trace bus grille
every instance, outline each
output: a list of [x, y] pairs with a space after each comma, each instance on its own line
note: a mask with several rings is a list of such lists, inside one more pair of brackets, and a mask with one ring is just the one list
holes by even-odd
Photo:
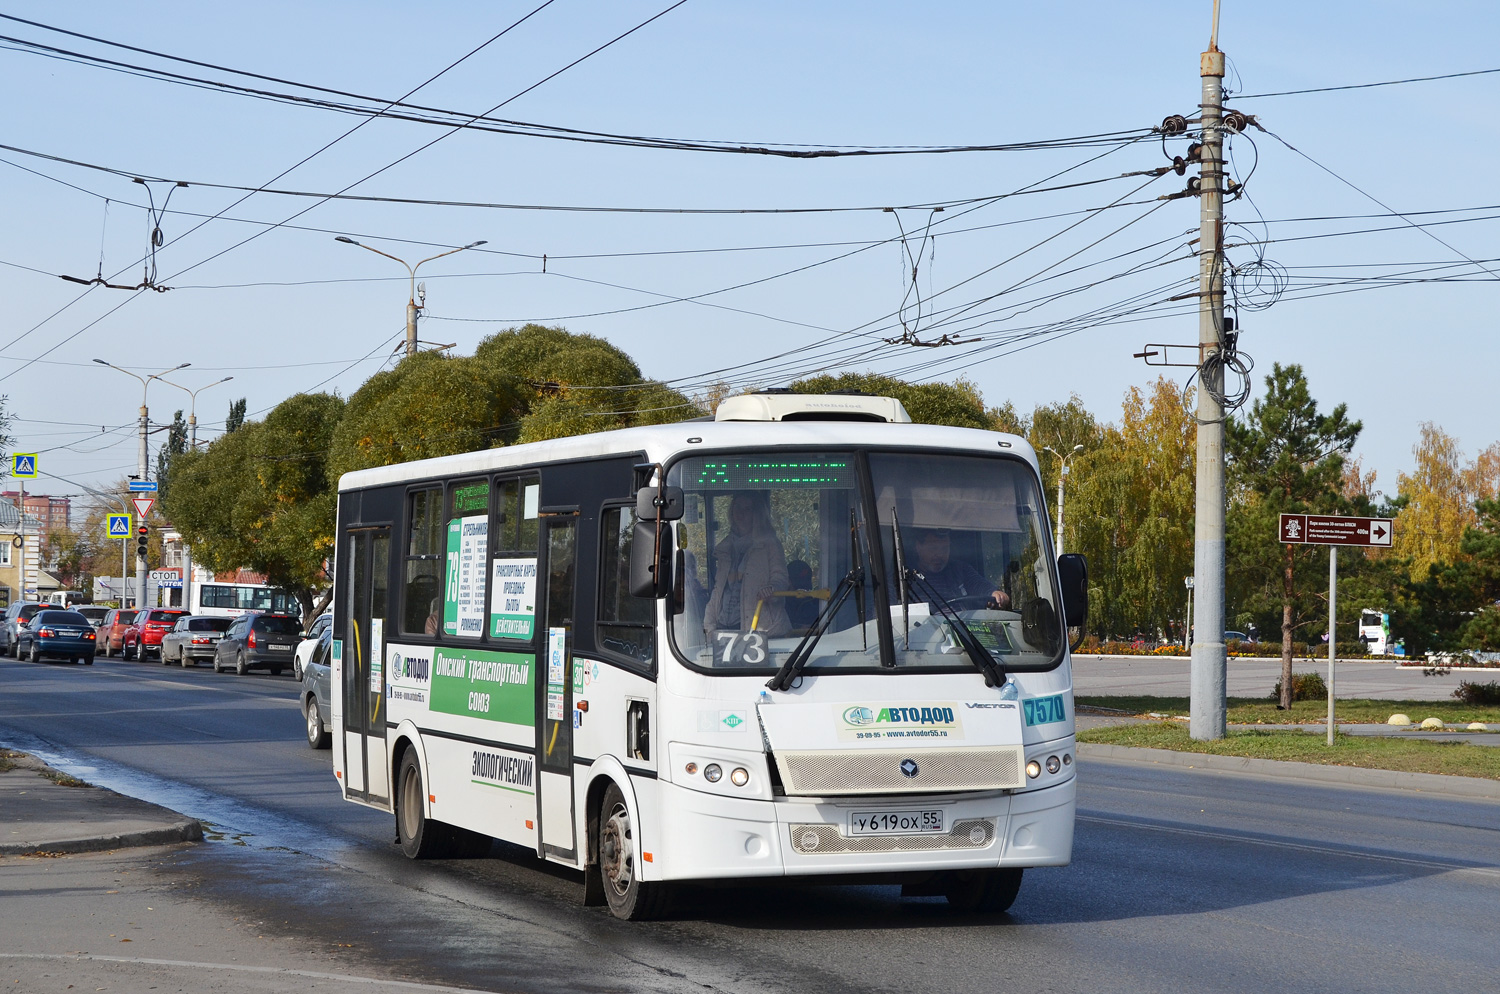
[[995, 838], [994, 823], [987, 819], [958, 820], [947, 834], [884, 835], [845, 837], [836, 825], [816, 824], [795, 824], [791, 826], [790, 838], [794, 851], [806, 854], [832, 854], [979, 849], [989, 846]]
[[779, 751], [774, 754], [785, 791], [788, 796], [823, 796], [1015, 789], [1024, 785], [1024, 754], [1021, 746], [994, 746], [958, 749]]

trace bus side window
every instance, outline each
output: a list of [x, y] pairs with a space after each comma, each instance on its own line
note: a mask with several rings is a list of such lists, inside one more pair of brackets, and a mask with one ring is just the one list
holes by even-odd
[[403, 578], [402, 629], [405, 633], [436, 635], [440, 626], [442, 606], [442, 571], [445, 550], [442, 489], [438, 487], [410, 492], [408, 496], [408, 530]]
[[638, 663], [649, 664], [654, 660], [655, 635], [654, 628], [655, 600], [632, 596], [629, 589], [629, 565], [635, 517], [632, 507], [611, 507], [605, 509], [601, 518], [600, 567], [601, 588], [595, 637], [600, 648]]

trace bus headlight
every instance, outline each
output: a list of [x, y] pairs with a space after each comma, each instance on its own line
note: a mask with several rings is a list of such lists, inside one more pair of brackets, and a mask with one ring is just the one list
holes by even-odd
[[730, 777], [731, 782], [736, 786], [743, 787], [748, 783], [749, 778], [749, 774], [746, 768], [736, 768], [731, 772]]
[[1046, 769], [1049, 774], [1056, 774], [1060, 770], [1061, 765], [1058, 757], [1054, 755], [1048, 757], [1046, 761]]
[[1027, 762], [1026, 771], [1028, 778], [1034, 779], [1040, 776], [1041, 770], [1041, 765], [1035, 760]]
[[710, 763], [703, 768], [703, 775], [706, 780], [711, 783], [717, 783], [722, 777], [722, 769], [718, 763]]

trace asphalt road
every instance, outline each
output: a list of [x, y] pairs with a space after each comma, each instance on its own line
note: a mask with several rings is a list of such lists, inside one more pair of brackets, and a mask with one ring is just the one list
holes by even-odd
[[[326, 753], [307, 750], [289, 677], [223, 675], [102, 659], [93, 668], [0, 661], [0, 740], [93, 781], [209, 821], [212, 840], [162, 861], [152, 872], [218, 913], [311, 946], [343, 948], [365, 972], [507, 991], [1081, 991], [1155, 992], [1178, 987], [1202, 992], [1500, 990], [1500, 954], [1488, 924], [1500, 899], [1500, 804], [1424, 794], [1313, 785], [1283, 779], [1096, 761], [1081, 762], [1079, 815], [1073, 866], [1029, 872], [1012, 913], [992, 918], [954, 915], [940, 899], [902, 899], [894, 887], [727, 887], [690, 890], [667, 922], [628, 925], [580, 905], [580, 879], [505, 845], [480, 860], [412, 864], [397, 853], [390, 816], [340, 801]], [[12, 893], [0, 916], [24, 915]]]

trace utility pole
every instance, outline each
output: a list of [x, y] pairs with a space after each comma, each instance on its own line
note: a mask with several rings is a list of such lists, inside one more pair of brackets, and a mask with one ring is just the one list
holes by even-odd
[[1227, 733], [1226, 699], [1227, 659], [1223, 640], [1225, 608], [1225, 493], [1223, 367], [1215, 360], [1223, 345], [1223, 165], [1222, 102], [1225, 55], [1217, 49], [1218, 4], [1215, 0], [1210, 46], [1200, 57], [1202, 145], [1200, 163], [1200, 195], [1199, 384], [1197, 402], [1195, 539], [1194, 571], [1196, 592], [1191, 653], [1190, 734], [1194, 740], [1218, 740]]
[[[189, 435], [189, 451], [196, 451], [196, 397], [199, 392], [234, 379], [232, 375], [194, 390], [163, 379], [163, 383], [183, 390], [190, 394], [190, 413], [188, 421]], [[183, 566], [182, 607], [192, 611], [193, 568], [191, 547], [185, 540], [182, 545], [183, 553]]]
[[[186, 362], [167, 370], [144, 377], [96, 357], [95, 362], [131, 376], [141, 382], [143, 387], [142, 402], [139, 408], [138, 480], [149, 481], [149, 455], [148, 451], [149, 415], [146, 399], [150, 381], [160, 379], [167, 374], [192, 365]], [[138, 550], [136, 563], [137, 609], [147, 607], [148, 575], [148, 565], [145, 553]]]

